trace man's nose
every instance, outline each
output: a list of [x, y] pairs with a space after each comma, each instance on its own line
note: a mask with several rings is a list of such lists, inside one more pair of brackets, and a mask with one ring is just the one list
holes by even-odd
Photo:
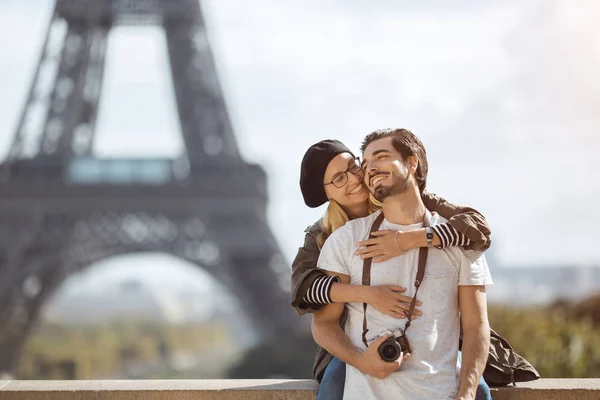
[[367, 166], [365, 166], [364, 173], [364, 179], [363, 179], [366, 184], [368, 184], [371, 178], [374, 174], [376, 170], [377, 169]]
[[377, 169], [375, 165], [371, 163], [369, 163], [365, 165], [365, 169], [364, 169], [366, 177], [367, 176], [372, 176], [376, 173]]

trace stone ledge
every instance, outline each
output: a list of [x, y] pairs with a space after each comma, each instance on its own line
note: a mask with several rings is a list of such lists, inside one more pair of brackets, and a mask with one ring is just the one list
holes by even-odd
[[567, 399], [590, 400], [600, 400], [600, 379], [593, 379], [540, 379], [536, 381], [522, 383], [518, 383], [516, 387], [491, 388], [493, 400], [559, 400]]
[[[274, 400], [314, 400], [317, 383], [311, 380], [125, 380], [61, 381], [16, 381], [0, 381], [0, 400], [106, 400], [110, 399], [121, 400]], [[543, 379], [537, 381], [519, 384], [517, 387], [493, 388], [492, 393], [494, 400], [552, 400], [565, 399], [600, 400], [600, 379]]]

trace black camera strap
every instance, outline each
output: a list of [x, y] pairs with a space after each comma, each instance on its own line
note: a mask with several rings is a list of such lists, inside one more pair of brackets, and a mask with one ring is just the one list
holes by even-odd
[[[408, 312], [407, 321], [405, 325], [404, 332], [410, 327], [412, 315], [417, 301], [417, 294], [423, 280], [428, 253], [428, 247], [422, 247], [419, 249], [418, 264], [418, 269], [416, 279], [414, 283], [415, 289], [415, 293], [412, 299], [410, 307]], [[370, 275], [371, 274], [372, 258], [368, 258], [363, 261], [362, 281], [362, 285], [370, 285], [371, 278]], [[367, 309], [367, 303], [363, 303], [363, 325], [362, 340], [365, 346], [368, 347], [366, 336], [368, 331], [366, 311]], [[369, 238], [373, 238], [372, 233], [379, 230], [384, 218], [383, 211], [380, 214], [373, 223], [370, 230]], [[423, 223], [423, 227], [429, 227], [431, 224], [431, 213], [426, 209]]]

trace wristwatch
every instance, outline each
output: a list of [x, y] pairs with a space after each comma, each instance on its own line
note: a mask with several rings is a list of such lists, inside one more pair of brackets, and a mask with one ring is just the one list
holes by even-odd
[[431, 228], [429, 227], [425, 227], [426, 233], [427, 245], [428, 247], [432, 247], [433, 245], [433, 232]]

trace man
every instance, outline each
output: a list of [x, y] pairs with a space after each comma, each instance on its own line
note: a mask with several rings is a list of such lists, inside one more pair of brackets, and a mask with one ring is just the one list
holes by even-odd
[[[473, 399], [488, 356], [490, 331], [487, 316], [485, 286], [493, 284], [486, 261], [482, 253], [452, 248], [439, 249], [431, 247], [428, 252], [424, 278], [418, 292], [422, 313], [405, 332], [414, 354], [401, 354], [395, 363], [381, 360], [377, 349], [386, 339], [385, 331], [403, 328], [397, 320], [367, 306], [366, 315], [369, 326], [366, 337], [368, 348], [363, 343], [363, 305], [359, 303], [348, 303], [348, 318], [343, 330], [338, 324], [344, 304], [330, 304], [313, 314], [313, 335], [316, 342], [348, 365], [343, 399]], [[440, 216], [428, 214], [420, 197], [426, 185], [427, 171], [426, 152], [420, 140], [407, 129], [375, 131], [366, 137], [362, 145], [365, 182], [377, 200], [381, 202], [384, 219], [379, 229], [404, 230], [420, 229], [425, 219], [433, 225], [445, 222]], [[368, 237], [372, 225], [379, 215], [378, 212], [367, 217], [351, 221], [333, 233], [324, 245], [317, 265], [331, 275], [336, 275], [345, 283], [362, 284], [363, 261], [356, 253], [356, 244]], [[417, 274], [419, 251], [412, 249], [397, 257], [378, 264], [371, 269], [370, 280], [372, 285], [392, 284], [410, 288], [405, 294], [411, 296], [415, 293], [414, 283]], [[462, 366], [459, 377], [456, 369], [461, 319], [463, 328]]]

